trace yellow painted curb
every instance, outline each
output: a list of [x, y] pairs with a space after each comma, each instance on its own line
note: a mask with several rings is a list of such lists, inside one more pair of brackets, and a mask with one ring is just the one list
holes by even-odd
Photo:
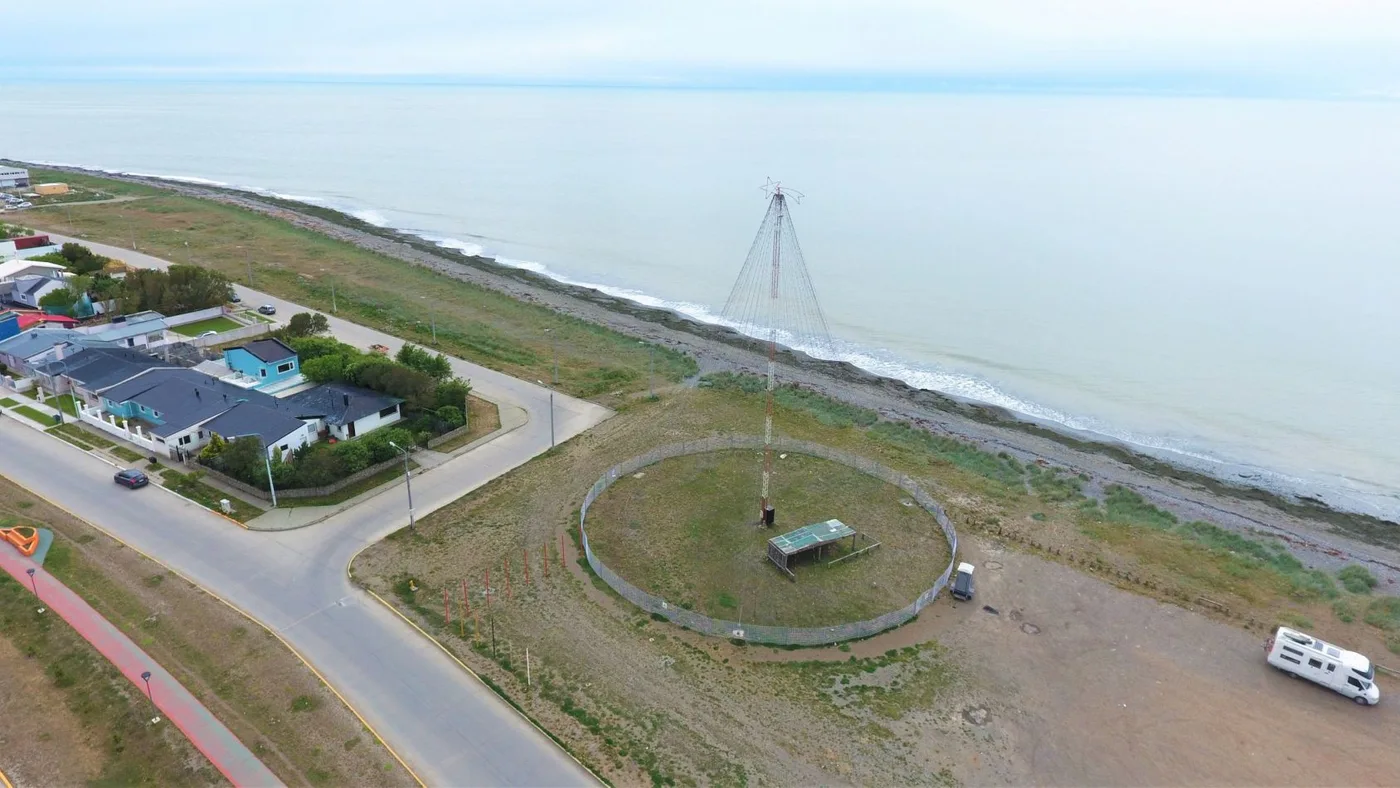
[[[387, 741], [312, 664], [278, 633], [241, 608], [195, 582], [185, 575], [162, 561], [127, 543], [107, 530], [77, 515], [66, 507], [40, 494], [26, 490], [30, 494], [40, 498], [50, 505], [64, 512], [74, 519], [91, 527], [127, 548], [158, 565], [232, 609], [266, 631], [274, 637], [295, 656], [329, 689], [410, 775], [421, 788], [427, 788], [427, 785]], [[13, 788], [7, 781], [5, 788]], [[2, 477], [14, 483], [12, 479]], [[172, 491], [167, 491], [182, 498]]]
[[[494, 695], [495, 693], [478, 674], [448, 648], [372, 590], [368, 588], [360, 587], [387, 609], [405, 622], [455, 662], [473, 678]], [[539, 724], [511, 703], [506, 702], [506, 706], [547, 738], [549, 742], [573, 760], [601, 785], [607, 785], [605, 781], [571, 752], [562, 746]], [[360, 553], [372, 545], [367, 545], [352, 556], [346, 568], [347, 577], [353, 581], [353, 563]]]

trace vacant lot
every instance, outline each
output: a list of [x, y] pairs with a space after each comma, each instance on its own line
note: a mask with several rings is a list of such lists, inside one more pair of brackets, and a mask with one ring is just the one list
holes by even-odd
[[[409, 785], [414, 781], [305, 665], [269, 632], [226, 605], [85, 524], [0, 477], [0, 519], [47, 527], [55, 531], [55, 542], [44, 565], [174, 675], [271, 768], [288, 785]], [[105, 769], [101, 756], [124, 736], [109, 716], [90, 716], [85, 705], [74, 700], [70, 705], [95, 745], [96, 770]], [[108, 666], [99, 660], [69, 672], [62, 662], [44, 661], [40, 668], [62, 689], [61, 676], [98, 677]], [[159, 777], [163, 755], [154, 753], [151, 765], [131, 774], [148, 774], [150, 784], [185, 784], [190, 778]], [[1, 606], [15, 616], [28, 615], [33, 609], [26, 604]], [[4, 709], [0, 717], [11, 718], [24, 705]], [[131, 784], [141, 780], [122, 778], [112, 784]], [[188, 760], [177, 753], [176, 762], [183, 765]], [[60, 784], [61, 780], [43, 780], [40, 784]]]
[[[571, 538], [582, 494], [607, 467], [661, 444], [728, 432], [750, 432], [762, 419], [762, 397], [703, 388], [631, 404], [610, 421], [487, 486], [364, 552], [354, 575], [412, 617], [608, 778], [623, 784], [690, 780], [714, 784], [938, 784], [1027, 784], [1316, 783], [1348, 735], [1362, 742], [1336, 780], [1383, 783], [1392, 755], [1371, 740], [1396, 734], [1388, 708], [1362, 709], [1331, 693], [1284, 680], [1264, 667], [1259, 643], [1278, 615], [1305, 617], [1321, 635], [1379, 657], [1392, 631], [1386, 597], [1342, 591], [1332, 579], [1288, 562], [1272, 543], [1230, 540], [1200, 524], [1178, 523], [1133, 497], [1055, 468], [1030, 467], [807, 397], [785, 396], [776, 417], [779, 433], [858, 453], [910, 474], [945, 503], [964, 534], [964, 556], [981, 566], [978, 604], [953, 606], [945, 598], [905, 627], [844, 647], [788, 651], [704, 638], [647, 617], [586, 574], [570, 545], [566, 573], [560, 573], [559, 540]], [[1287, 707], [1317, 715], [1336, 728], [1314, 743], [1307, 728], [1281, 730]], [[1137, 592], [1123, 590], [1066, 565], [1070, 561]], [[443, 622], [443, 590], [452, 600], [453, 622]], [[1199, 613], [1151, 597], [1182, 599]], [[531, 656], [531, 684], [525, 683], [525, 649]], [[472, 607], [463, 621], [463, 581]], [[754, 497], [751, 485], [735, 493], [744, 502]], [[1290, 773], [1288, 755], [1306, 763]], [[490, 571], [491, 603], [482, 594]]]
[[[332, 306], [332, 285], [339, 316], [427, 345], [435, 322], [439, 350], [526, 379], [550, 379], [557, 359], [559, 389], [578, 396], [593, 397], [646, 390], [652, 349], [629, 337], [306, 230], [280, 220], [223, 204], [179, 196], [158, 189], [99, 178], [33, 169], [36, 178], [56, 178], [118, 194], [144, 197], [134, 202], [71, 206], [72, 229], [64, 212], [32, 213], [25, 221], [38, 227], [125, 247], [135, 243], [141, 251], [179, 263], [190, 262], [218, 270], [247, 285], [250, 266], [255, 288], [329, 313]], [[657, 379], [677, 381], [695, 371], [694, 360], [664, 348], [653, 348]]]
[[18, 786], [73, 785], [86, 783], [212, 785], [227, 783], [178, 729], [168, 723], [151, 726], [152, 711], [145, 696], [56, 614], [36, 612], [40, 606], [26, 589], [5, 574], [0, 574], [0, 682], [0, 767]]
[[[775, 459], [772, 495], [782, 517], [775, 529], [757, 527], [762, 452], [735, 450], [670, 458], [614, 483], [590, 508], [588, 522], [591, 543], [600, 560], [638, 587], [685, 607], [715, 617], [755, 624], [812, 627], [866, 620], [909, 604], [935, 581], [949, 561], [948, 545], [936, 521], [896, 487], [838, 462], [788, 452]], [[795, 583], [764, 558], [768, 538], [798, 526], [836, 518], [881, 543], [880, 548], [832, 565], [828, 562], [850, 555], [850, 539], [829, 547], [819, 561], [814, 554], [797, 557]]]

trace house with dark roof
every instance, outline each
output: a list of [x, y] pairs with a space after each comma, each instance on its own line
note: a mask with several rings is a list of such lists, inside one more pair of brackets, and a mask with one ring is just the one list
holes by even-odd
[[179, 367], [140, 351], [117, 347], [81, 348], [72, 354], [36, 367], [36, 377], [43, 386], [57, 393], [70, 391], [92, 407], [100, 405], [99, 393], [120, 384], [149, 369]]
[[402, 399], [345, 383], [324, 383], [285, 398], [281, 402], [303, 420], [313, 420], [318, 432], [324, 432], [339, 440], [350, 439], [400, 420]]
[[[279, 400], [259, 391], [238, 387], [191, 369], [156, 368], [147, 370], [101, 393], [100, 397], [104, 411], [125, 420], [143, 422], [142, 433], [147, 434], [172, 457], [194, 454], [207, 444], [213, 434], [229, 437], [209, 423], [244, 403], [253, 405], [223, 423], [223, 428], [244, 434], [265, 437], [285, 427], [287, 431], [272, 437], [267, 449], [282, 447], [284, 452], [293, 451], [317, 439], [315, 419], [302, 420]], [[288, 419], [300, 422], [301, 428], [295, 428]], [[259, 419], [266, 423], [258, 428]]]
[[298, 356], [296, 351], [278, 339], [268, 338], [255, 340], [242, 345], [226, 349], [224, 353], [224, 363], [229, 369], [259, 381], [257, 388], [265, 390], [283, 388], [285, 384], [301, 381]]
[[204, 432], [220, 435], [226, 442], [245, 437], [256, 437], [260, 439], [270, 456], [279, 448], [283, 457], [316, 439], [315, 425], [293, 417], [289, 411], [271, 408], [252, 402], [242, 402], [201, 425]]

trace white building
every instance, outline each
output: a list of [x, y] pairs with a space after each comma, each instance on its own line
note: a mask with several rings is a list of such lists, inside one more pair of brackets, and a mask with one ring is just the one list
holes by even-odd
[[31, 184], [28, 169], [10, 167], [4, 166], [0, 166], [0, 189], [19, 188], [29, 188]]

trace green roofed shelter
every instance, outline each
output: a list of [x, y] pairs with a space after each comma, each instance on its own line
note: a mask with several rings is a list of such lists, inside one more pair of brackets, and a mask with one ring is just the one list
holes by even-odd
[[788, 565], [795, 556], [810, 550], [819, 550], [825, 546], [847, 537], [852, 538], [852, 551], [859, 533], [836, 518], [808, 525], [768, 539], [767, 557], [792, 579], [797, 578]]

